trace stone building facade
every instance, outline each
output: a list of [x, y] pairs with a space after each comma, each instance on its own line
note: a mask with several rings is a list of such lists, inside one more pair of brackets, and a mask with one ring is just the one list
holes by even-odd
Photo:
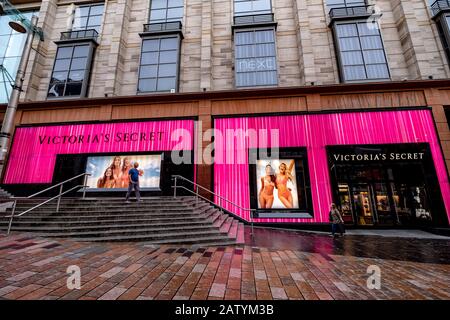
[[[411, 132], [423, 132], [422, 142], [435, 146], [433, 152], [442, 153], [442, 164], [437, 163], [438, 183], [443, 193], [446, 215], [450, 217], [450, 203], [448, 177], [450, 165], [450, 71], [449, 67], [450, 21], [450, 1], [402, 0], [128, 0], [85, 1], [47, 0], [36, 2], [24, 0], [10, 1], [23, 12], [31, 10], [39, 12], [39, 26], [45, 34], [44, 41], [35, 40], [29, 62], [16, 119], [17, 127], [58, 125], [99, 122], [159, 121], [165, 119], [194, 119], [202, 122], [196, 129], [199, 138], [220, 123], [220, 118], [306, 115], [307, 122], [310, 114], [352, 113], [355, 117], [366, 112], [415, 110], [412, 114], [421, 114], [424, 108], [432, 114], [433, 129], [414, 126], [427, 126], [429, 122], [411, 124]], [[195, 178], [198, 183], [214, 191], [221, 186], [215, 175], [214, 164], [196, 163]], [[315, 182], [324, 185], [322, 205], [337, 196], [329, 189], [332, 184], [325, 175]], [[210, 137], [192, 145], [198, 155], [213, 142]], [[379, 141], [409, 144], [414, 138], [385, 139]], [[323, 217], [327, 216], [313, 196], [314, 208]], [[438, 144], [429, 136], [434, 129], [438, 138]], [[0, 117], [4, 114], [6, 103], [0, 106]], [[248, 182], [244, 176], [241, 185], [246, 186]], [[278, 222], [294, 222], [282, 219]]]
[[[312, 85], [330, 85], [340, 83], [339, 71], [326, 0], [272, 0], [272, 9], [276, 26], [276, 48], [278, 87], [284, 87]], [[185, 0], [183, 8], [182, 29], [183, 38], [180, 51], [179, 92], [190, 92], [226, 90], [235, 89], [233, 27], [233, 1], [218, 1]], [[450, 72], [445, 54], [428, 2], [424, 0], [403, 1], [371, 0], [376, 12], [382, 13], [378, 20], [392, 81], [448, 78]], [[87, 98], [136, 95], [142, 39], [139, 35], [143, 30], [143, 25], [149, 22], [150, 0], [106, 0], [90, 77]], [[54, 42], [59, 40], [62, 32], [72, 30], [73, 7], [92, 3], [96, 1], [73, 1], [45, 0], [41, 2], [18, 1], [17, 7], [23, 10], [39, 8], [39, 24], [46, 36], [44, 42], [36, 41], [35, 45], [39, 53], [32, 53], [28, 71], [32, 76], [26, 78], [25, 92], [21, 97], [23, 101], [41, 101], [46, 99], [57, 47]]]

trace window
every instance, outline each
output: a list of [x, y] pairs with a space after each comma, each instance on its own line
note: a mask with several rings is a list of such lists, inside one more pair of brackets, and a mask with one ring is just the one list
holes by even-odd
[[235, 30], [235, 63], [236, 87], [268, 86], [277, 85], [277, 68], [275, 42], [275, 32], [273, 28], [270, 29], [244, 30]]
[[448, 43], [447, 39], [449, 36], [450, 16], [444, 16], [443, 20], [442, 18], [441, 18], [436, 25], [437, 25], [438, 32], [442, 43], [443, 48], [448, 60], [450, 61], [450, 54], [449, 41]]
[[167, 92], [178, 89], [178, 74], [180, 38], [179, 35], [175, 36], [160, 38], [152, 38], [144, 39], [142, 45], [141, 60], [140, 65], [138, 87], [138, 92]]
[[353, 23], [338, 23], [334, 25], [334, 29], [340, 67], [341, 77], [343, 81], [378, 80], [389, 79], [390, 77], [386, 57], [378, 24], [374, 23], [359, 22]]
[[72, 30], [79, 30], [94, 29], [98, 32], [100, 32], [100, 28], [102, 23], [102, 19], [104, 8], [104, 4], [95, 4], [97, 5], [81, 6], [77, 7], [75, 13], [74, 21], [73, 23]]
[[88, 44], [79, 44], [81, 45], [59, 46], [57, 52], [48, 92], [48, 97], [56, 97], [75, 96], [82, 97], [86, 95], [89, 74], [93, 49], [92, 45]]
[[364, 6], [366, 5], [366, 1], [364, 0], [327, 0], [327, 7], [330, 9], [336, 8], [349, 7]]
[[272, 13], [271, 2], [271, 0], [234, 0], [234, 15], [252, 15]]
[[[19, 33], [13, 30], [8, 24], [11, 20], [8, 15], [2, 15], [0, 18], [0, 66], [3, 66], [0, 70], [0, 103], [7, 103], [9, 99], [12, 89], [9, 77], [6, 75], [9, 74], [13, 79], [15, 78], [26, 38], [26, 34]], [[22, 13], [26, 18], [31, 19], [33, 12]]]
[[168, 22], [181, 21], [183, 17], [184, 11], [184, 7], [183, 0], [151, 0], [150, 9], [150, 14], [149, 23], [163, 23]]

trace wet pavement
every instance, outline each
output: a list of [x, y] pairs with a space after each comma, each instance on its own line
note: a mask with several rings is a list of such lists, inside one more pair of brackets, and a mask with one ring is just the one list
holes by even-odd
[[[342, 238], [338, 238], [334, 239], [326, 233], [320, 233], [264, 228], [258, 228], [254, 227], [254, 238], [252, 240], [250, 228], [246, 228], [246, 243], [253, 246], [282, 250], [288, 249], [321, 254], [326, 258], [330, 255], [336, 255], [362, 257], [377, 259], [388, 259], [418, 262], [450, 264], [450, 238], [438, 236], [434, 239], [424, 238], [391, 237], [376, 235], [346, 235]], [[391, 234], [390, 230], [386, 232], [379, 231], [379, 233]]]
[[[0, 299], [122, 299], [192, 299], [196, 300], [217, 299], [267, 300], [274, 299], [346, 300], [361, 299], [450, 299], [450, 240], [430, 239], [395, 238], [375, 236], [347, 235], [343, 238], [333, 239], [327, 235], [259, 228], [254, 228], [254, 239], [246, 228], [246, 245], [238, 246], [200, 248], [188, 246], [155, 246], [142, 243], [86, 243], [65, 239], [40, 238], [29, 234], [14, 233], [10, 237], [0, 236]], [[81, 289], [70, 289], [67, 285], [69, 266], [78, 266], [81, 271]], [[379, 266], [381, 288], [374, 289], [367, 286], [369, 266]]]

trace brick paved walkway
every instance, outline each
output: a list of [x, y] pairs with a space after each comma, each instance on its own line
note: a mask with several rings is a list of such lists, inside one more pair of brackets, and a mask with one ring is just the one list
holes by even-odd
[[[102, 243], [82, 243], [69, 240], [35, 238], [25, 234], [14, 234], [9, 237], [0, 236], [0, 298], [5, 299], [207, 299], [450, 299], [450, 263], [426, 263], [398, 260], [362, 257], [345, 254], [324, 253], [319, 249], [314, 252], [287, 249], [245, 246], [239, 247], [199, 248], [162, 246], [158, 247], [145, 246], [141, 243], [108, 244]], [[69, 265], [78, 265], [81, 269], [82, 290], [69, 290], [66, 285], [67, 277], [66, 270]], [[367, 275], [366, 270], [369, 265], [378, 265], [382, 271], [381, 290], [369, 290], [366, 286]], [[323, 236], [324, 241], [332, 241]]]

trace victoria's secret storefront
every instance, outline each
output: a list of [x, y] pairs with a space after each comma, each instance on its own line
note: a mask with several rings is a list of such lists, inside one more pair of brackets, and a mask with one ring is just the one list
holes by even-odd
[[[3, 180], [4, 186], [18, 195], [29, 194], [46, 186], [65, 180], [85, 172], [92, 174], [87, 178], [88, 191], [97, 195], [116, 195], [128, 189], [128, 172], [134, 162], [138, 162], [143, 174], [140, 180], [141, 189], [146, 194], [167, 194], [171, 192], [171, 175], [178, 174], [193, 180], [195, 168], [193, 164], [194, 120], [190, 119], [175, 120], [123, 122], [18, 127], [15, 132], [11, 150]], [[83, 181], [74, 181], [75, 185]]]
[[344, 221], [348, 224], [362, 226], [426, 225], [431, 224], [443, 225], [447, 222], [444, 213], [445, 211], [429, 144], [423, 143], [414, 144], [409, 143], [405, 144], [368, 145], [352, 146], [332, 146], [327, 148], [332, 185], [333, 198], [342, 212]]
[[[235, 143], [215, 137], [214, 189], [219, 195], [229, 199], [244, 208], [256, 209], [255, 222], [276, 224], [285, 223], [327, 223], [330, 203], [335, 202], [343, 213], [345, 222], [350, 225], [363, 226], [427, 225], [448, 226], [450, 211], [450, 191], [447, 171], [430, 109], [409, 109], [407, 110], [325, 113], [298, 115], [263, 116], [234, 118], [224, 117], [215, 119], [214, 127], [223, 134], [228, 130], [235, 131]], [[249, 212], [227, 205], [228, 209], [246, 220], [250, 220]], [[275, 156], [266, 151], [276, 147], [279, 151]], [[276, 140], [269, 137], [272, 131], [277, 131]], [[259, 138], [251, 139], [252, 135]]]

